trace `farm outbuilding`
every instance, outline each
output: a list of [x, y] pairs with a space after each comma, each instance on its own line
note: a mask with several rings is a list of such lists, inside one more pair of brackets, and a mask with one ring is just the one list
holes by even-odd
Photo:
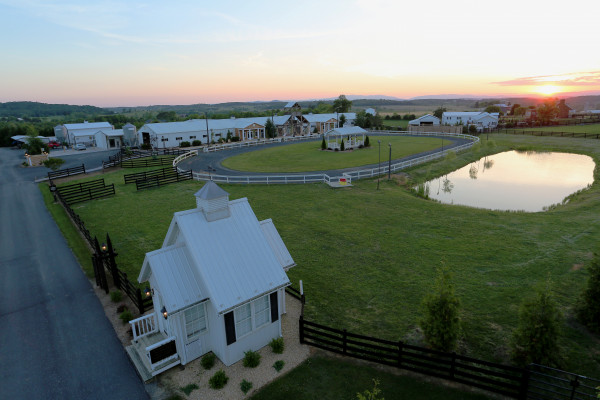
[[420, 117], [409, 121], [408, 125], [415, 126], [439, 126], [440, 124], [440, 119], [430, 114], [426, 114], [426, 115]]
[[258, 221], [246, 198], [229, 201], [229, 194], [209, 180], [195, 195], [197, 208], [175, 213], [161, 248], [146, 254], [138, 281], [150, 283], [147, 292], [153, 297], [154, 311], [150, 314], [131, 321], [134, 338], [128, 351], [141, 374], [147, 377], [155, 375], [177, 364], [186, 364], [211, 350], [226, 366], [242, 360], [245, 351], [261, 349], [273, 339], [282, 336], [281, 316], [285, 311], [285, 287], [291, 284], [285, 272], [295, 264], [271, 220]]

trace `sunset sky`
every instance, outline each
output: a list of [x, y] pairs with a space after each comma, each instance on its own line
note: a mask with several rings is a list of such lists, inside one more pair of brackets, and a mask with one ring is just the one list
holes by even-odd
[[104, 106], [210, 103], [236, 101], [309, 99], [334, 97], [340, 94], [383, 95], [405, 98], [442, 94], [509, 95], [552, 94], [559, 92], [600, 91], [600, 23], [600, 0], [475, 2], [471, 1], [382, 1], [378, 0], [285, 2], [279, 1], [200, 1], [0, 0], [0, 102], [25, 100], [52, 103], [85, 104]]

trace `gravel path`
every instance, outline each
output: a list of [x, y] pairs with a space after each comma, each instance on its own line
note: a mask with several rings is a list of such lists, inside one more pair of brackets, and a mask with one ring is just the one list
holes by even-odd
[[[285, 349], [283, 354], [274, 354], [268, 345], [259, 351], [261, 358], [259, 366], [255, 368], [245, 368], [241, 361], [227, 367], [217, 359], [214, 367], [210, 370], [204, 370], [200, 364], [200, 358], [186, 365], [184, 371], [177, 367], [167, 371], [159, 376], [159, 384], [169, 388], [175, 393], [180, 394], [183, 398], [196, 399], [210, 399], [221, 400], [240, 399], [249, 397], [259, 389], [294, 368], [309, 357], [309, 346], [299, 344], [298, 330], [298, 324], [301, 306], [300, 301], [286, 294], [286, 314], [282, 315], [282, 330], [285, 343]], [[229, 378], [227, 385], [223, 389], [215, 390], [210, 388], [208, 381], [219, 369], [223, 369]], [[199, 388], [186, 397], [180, 388], [193, 383], [197, 384]], [[253, 387], [245, 396], [239, 387], [243, 379], [253, 383]], [[279, 373], [272, 367], [277, 360], [282, 360], [286, 363]]]

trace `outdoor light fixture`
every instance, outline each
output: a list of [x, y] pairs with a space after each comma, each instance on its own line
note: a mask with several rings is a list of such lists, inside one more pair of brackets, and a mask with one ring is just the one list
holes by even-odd
[[161, 309], [161, 312], [164, 318], [166, 319], [168, 318], [168, 314], [166, 309], [164, 305]]
[[107, 251], [107, 247], [106, 243], [102, 243], [101, 247], [101, 251], [104, 252], [106, 252]]
[[154, 292], [153, 289], [152, 289], [148, 286], [146, 286], [145, 291], [146, 298], [147, 297], [149, 297], [154, 294], [152, 293]]

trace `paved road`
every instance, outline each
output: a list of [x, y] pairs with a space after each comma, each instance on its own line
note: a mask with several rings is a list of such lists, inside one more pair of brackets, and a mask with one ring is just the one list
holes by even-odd
[[[227, 158], [247, 152], [260, 150], [271, 147], [275, 147], [295, 144], [300, 142], [294, 141], [295, 142], [274, 143], [253, 147], [235, 148], [227, 150], [208, 153], [204, 153], [200, 152], [198, 156], [190, 158], [180, 163], [178, 166], [184, 169], [191, 169], [198, 172], [211, 170], [215, 175], [242, 176], [247, 176], [274, 175], [274, 173], [269, 173], [253, 172], [232, 170], [227, 168], [222, 165], [222, 161]], [[331, 176], [339, 176], [344, 172], [348, 172], [376, 168], [379, 164], [373, 164], [334, 170], [287, 173], [277, 173], [276, 176], [292, 176], [297, 175], [324, 174]], [[441, 140], [443, 139], [451, 141], [451, 144], [444, 146], [445, 150], [462, 145], [469, 142], [471, 140], [451, 137], [442, 137], [432, 136]], [[402, 158], [401, 160], [408, 160], [441, 151], [441, 145], [440, 148]], [[387, 146], [382, 144], [382, 165], [387, 165]], [[320, 143], [322, 139], [311, 139], [306, 141], [317, 141]], [[391, 162], [397, 162], [401, 159], [396, 159]], [[372, 144], [372, 146], [377, 146], [377, 143]]]
[[41, 194], [33, 181], [40, 168], [19, 168], [21, 152], [0, 147], [0, 399], [148, 399], [147, 394], [92, 289], [56, 225], [44, 205]]

